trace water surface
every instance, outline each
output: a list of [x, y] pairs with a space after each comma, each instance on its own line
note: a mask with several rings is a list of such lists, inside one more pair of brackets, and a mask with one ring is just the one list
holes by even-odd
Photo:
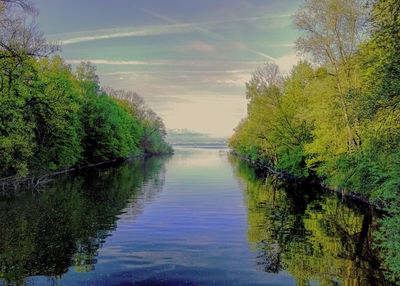
[[0, 284], [55, 285], [361, 285], [387, 285], [382, 277], [378, 255], [372, 246], [372, 235], [377, 217], [367, 207], [340, 200], [336, 196], [324, 194], [317, 188], [284, 183], [272, 177], [258, 176], [256, 171], [243, 162], [227, 155], [225, 150], [203, 148], [175, 147], [177, 153], [171, 157], [132, 160], [120, 166], [89, 170], [78, 175], [70, 174], [59, 178], [39, 194], [24, 193], [16, 197], [3, 197], [0, 202], [1, 228], [0, 245]]

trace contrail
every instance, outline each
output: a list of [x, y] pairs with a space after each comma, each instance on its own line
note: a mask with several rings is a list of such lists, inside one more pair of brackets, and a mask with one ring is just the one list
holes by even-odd
[[[199, 26], [199, 27], [196, 29], [206, 35], [218, 40], [226, 41], [230, 42], [234, 44], [235, 42], [219, 34]], [[143, 8], [139, 8], [139, 9], [148, 14], [152, 16], [160, 19], [165, 21], [170, 24], [179, 25], [180, 23], [176, 20], [165, 16], [160, 14]], [[242, 43], [239, 44], [241, 44], [243, 49], [274, 62], [276, 61], [276, 59], [264, 53], [255, 50]]]
[[[116, 29], [109, 29], [97, 30], [73, 33], [69, 33], [72, 37], [60, 41], [60, 45], [66, 45], [97, 40], [109, 39], [127, 37], [159, 35], [190, 32], [194, 31], [198, 31], [211, 37], [220, 40], [228, 41], [232, 42], [233, 41], [207, 29], [201, 27], [217, 24], [221, 24], [240, 21], [255, 21], [264, 19], [267, 17], [248, 17], [230, 20], [224, 20], [182, 24], [175, 20], [146, 9], [138, 8], [140, 10], [152, 16], [164, 20], [171, 25], [157, 26], [131, 27], [127, 27]], [[275, 60], [267, 54], [252, 49], [240, 42], [242, 49], [271, 60]], [[292, 15], [288, 14], [284, 14], [282, 15], [271, 15], [267, 18], [273, 18], [288, 17]], [[67, 36], [63, 34], [55, 34], [53, 35], [48, 35], [52, 38]]]
[[[117, 38], [128, 37], [141, 36], [158, 35], [179, 33], [186, 32], [194, 31], [196, 30], [193, 24], [173, 24], [175, 25], [153, 26], [146, 26], [138, 28], [136, 27], [128, 27], [120, 29], [105, 29], [101, 30], [89, 31], [85, 32], [84, 36], [82, 32], [76, 33], [76, 36], [62, 41], [61, 42], [62, 45], [66, 45], [97, 40]], [[58, 35], [52, 35], [51, 38], [56, 38]], [[90, 35], [91, 32], [94, 35]]]
[[[83, 60], [84, 62], [88, 61], [94, 64], [111, 65], [120, 65], [143, 66], [166, 66], [187, 67], [191, 67], [195, 66], [198, 67], [202, 67], [219, 66], [227, 62], [216, 61], [212, 61], [184, 60], [173, 60], [145, 61], [130, 61], [116, 60], [94, 59], [70, 59], [65, 61], [66, 63], [71, 64], [80, 64]], [[230, 62], [228, 63], [239, 63], [243, 65], [253, 66], [256, 62], [246, 61], [242, 62]]]

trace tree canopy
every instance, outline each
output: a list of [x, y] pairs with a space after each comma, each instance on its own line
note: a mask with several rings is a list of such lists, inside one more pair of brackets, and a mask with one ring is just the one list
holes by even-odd
[[[292, 174], [299, 178], [317, 177], [330, 187], [348, 194], [355, 193], [381, 206], [390, 214], [381, 221], [382, 227], [376, 235], [380, 238], [379, 244], [391, 278], [395, 281], [400, 281], [400, 244], [396, 238], [400, 230], [398, 219], [400, 215], [400, 96], [400, 2], [395, 0], [364, 1], [360, 0], [306, 0], [294, 17], [294, 23], [301, 33], [296, 45], [309, 61], [300, 61], [287, 76], [277, 75], [275, 67], [257, 71], [247, 85], [248, 115], [238, 126], [228, 142], [233, 151], [254, 161], [266, 162], [279, 171]], [[282, 78], [281, 84], [270, 78]]]
[[36, 11], [30, 2], [23, 0], [0, 0], [0, 177], [17, 175], [19, 177], [63, 169], [86, 164], [144, 153], [162, 154], [172, 152], [171, 147], [164, 142], [165, 128], [161, 118], [144, 105], [143, 99], [134, 92], [118, 92], [130, 96], [118, 97], [112, 89], [101, 89], [95, 66], [88, 62], [83, 62], [76, 68], [76, 72], [58, 56], [49, 55], [58, 50], [58, 46], [47, 42], [35, 25]]

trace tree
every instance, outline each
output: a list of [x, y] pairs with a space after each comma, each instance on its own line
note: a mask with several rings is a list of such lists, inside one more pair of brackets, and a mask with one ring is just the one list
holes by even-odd
[[34, 99], [36, 91], [33, 86], [33, 82], [37, 77], [36, 62], [34, 57], [39, 57], [46, 56], [58, 49], [56, 45], [47, 43], [42, 34], [37, 29], [35, 23], [35, 10], [29, 2], [24, 0], [0, 0], [0, 161], [2, 166], [1, 175], [17, 174], [24, 177], [28, 172], [28, 161], [34, 153], [35, 146], [33, 129], [36, 123], [32, 119], [26, 109], [27, 105], [36, 105]]
[[387, 277], [395, 282], [400, 283], [400, 243], [396, 238], [400, 232], [400, 202], [399, 198], [400, 182], [400, 61], [400, 2], [395, 0], [374, 0], [372, 5], [374, 10], [371, 14], [372, 28], [371, 32], [372, 38], [362, 46], [362, 52], [358, 59], [363, 72], [363, 79], [362, 100], [364, 104], [360, 107], [364, 125], [364, 129], [368, 140], [364, 149], [362, 161], [356, 169], [357, 179], [353, 184], [357, 191], [362, 190], [367, 185], [373, 199], [378, 200], [382, 204], [389, 215], [385, 216], [380, 222], [380, 231], [375, 234], [382, 257], [387, 267]]
[[360, 139], [356, 129], [357, 124], [355, 116], [351, 114], [351, 103], [348, 96], [351, 91], [356, 88], [356, 83], [353, 79], [356, 72], [354, 66], [352, 59], [358, 50], [358, 46], [365, 37], [365, 25], [368, 14], [364, 0], [305, 0], [301, 10], [295, 16], [294, 22], [297, 28], [303, 32], [303, 36], [298, 39], [296, 43], [298, 49], [303, 52], [310, 53], [313, 57], [314, 61], [321, 63], [329, 63], [333, 71], [332, 76], [334, 76], [343, 115], [343, 121], [346, 127], [348, 135], [348, 144], [356, 151], [360, 144]]
[[267, 63], [255, 70], [250, 81], [246, 83], [246, 97], [248, 100], [248, 105], [247, 107], [248, 115], [247, 119], [244, 119], [235, 130], [235, 135], [229, 141], [229, 145], [238, 153], [254, 160], [258, 160], [267, 161], [271, 163], [277, 164], [276, 147], [275, 141], [271, 140], [271, 135], [275, 127], [276, 112], [280, 103], [282, 95], [279, 87], [282, 81], [278, 66], [273, 63]]
[[395, 146], [394, 142], [398, 141], [400, 137], [400, 101], [399, 96], [400, 84], [400, 4], [398, 1], [387, 0], [385, 1], [375, 1], [372, 17], [373, 28], [372, 33], [372, 39], [363, 45], [361, 54], [358, 60], [363, 71], [363, 87], [362, 92], [364, 105], [361, 107], [362, 115], [368, 122], [371, 135], [376, 137], [385, 138], [387, 147], [390, 145]]
[[279, 88], [281, 87], [282, 79], [279, 69], [278, 65], [269, 62], [259, 67], [253, 72], [251, 80], [246, 84], [247, 91], [246, 92], [246, 98], [250, 101], [264, 90], [269, 88], [275, 86]]
[[[0, 177], [14, 175], [22, 177], [29, 175], [68, 168], [75, 165], [125, 157], [142, 152], [145, 148], [141, 145], [146, 138], [145, 147], [152, 153], [170, 153], [171, 149], [164, 141], [165, 127], [160, 118], [151, 110], [146, 107], [142, 98], [133, 92], [115, 91], [109, 92], [120, 99], [111, 98], [100, 90], [96, 67], [89, 62], [83, 62], [78, 66], [75, 75], [71, 71], [70, 66], [65, 64], [59, 56], [49, 58], [49, 54], [57, 50], [57, 46], [46, 42], [42, 33], [37, 30], [35, 23], [36, 11], [28, 0], [0, 0]], [[148, 148], [147, 142], [151, 142], [152, 148]], [[146, 137], [142, 135], [146, 131]]]
[[36, 12], [36, 10], [33, 6], [31, 2], [26, 0], [0, 0], [0, 5], [2, 5], [2, 6], [7, 4], [11, 4], [18, 5], [24, 10], [32, 13]]
[[146, 106], [142, 97], [135, 92], [132, 91], [116, 90], [110, 87], [103, 87], [101, 90], [111, 97], [114, 98], [118, 105], [127, 111], [132, 117], [136, 119], [141, 128], [140, 135], [141, 149], [146, 153], [160, 154], [163, 153], [171, 153], [172, 149], [169, 145], [165, 143], [166, 129], [162, 119], [151, 109]]
[[139, 138], [135, 138], [132, 131], [137, 129], [137, 123], [125, 110], [121, 108], [110, 98], [104, 94], [100, 94], [102, 95], [89, 97], [83, 107], [83, 115], [82, 122], [85, 134], [83, 141], [84, 153], [84, 163], [93, 163], [101, 161], [110, 160], [116, 158], [124, 158], [139, 151]]
[[96, 67], [90, 62], [81, 62], [79, 66], [76, 67], [76, 77], [79, 83], [80, 87], [80, 92], [85, 98], [89, 98], [89, 97], [98, 95], [100, 93], [99, 78], [97, 74], [96, 73]]
[[30, 2], [23, 0], [0, 0], [0, 58], [8, 58], [10, 57], [16, 59], [20, 62], [27, 56], [34, 57], [44, 57], [49, 55], [58, 50], [60, 48], [53, 43], [48, 43], [45, 39], [43, 33], [38, 30], [35, 21], [37, 12]]
[[146, 108], [144, 100], [140, 95], [133, 91], [127, 91], [120, 89], [116, 90], [111, 87], [103, 87], [102, 86], [101, 91], [105, 93], [109, 96], [118, 100], [126, 101], [128, 106], [129, 111], [133, 117], [142, 119], [144, 117], [144, 113]]
[[78, 112], [82, 104], [82, 98], [77, 91], [77, 82], [69, 67], [58, 55], [51, 59], [47, 58], [39, 60], [37, 64], [37, 76], [32, 89], [35, 90], [35, 95], [27, 102], [25, 110], [35, 123], [34, 133], [36, 146], [34, 157], [30, 161], [30, 169], [35, 171], [42, 170], [47, 171], [70, 167], [80, 160], [83, 150], [81, 144], [83, 132]]
[[309, 64], [301, 62], [293, 70], [290, 76], [283, 80], [276, 64], [267, 64], [257, 69], [252, 78], [246, 85], [248, 102], [248, 118], [243, 120], [235, 130], [235, 133], [229, 141], [229, 145], [238, 153], [254, 160], [266, 162], [273, 165], [277, 169], [293, 174], [297, 177], [308, 177], [308, 170], [305, 161], [306, 157], [304, 146], [310, 142], [312, 125], [311, 120], [303, 114], [308, 112], [306, 106], [309, 100], [304, 90], [316, 75]]

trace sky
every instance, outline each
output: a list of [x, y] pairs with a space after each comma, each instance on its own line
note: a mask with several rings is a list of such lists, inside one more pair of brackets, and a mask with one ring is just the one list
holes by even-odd
[[288, 72], [298, 59], [294, 44], [299, 35], [292, 23], [292, 16], [299, 8], [301, 0], [85, 0], [33, 0], [40, 13], [37, 21], [40, 29], [49, 41], [58, 41], [61, 45], [61, 55], [73, 68], [82, 61], [91, 61], [96, 67], [102, 86], [110, 86], [116, 89], [134, 90], [144, 98], [148, 106], [162, 117], [167, 129], [186, 129], [216, 137], [228, 137], [232, 135], [233, 129], [246, 114], [245, 84], [251, 77], [252, 72], [259, 66], [267, 62], [276, 62], [280, 67], [282, 72]]

